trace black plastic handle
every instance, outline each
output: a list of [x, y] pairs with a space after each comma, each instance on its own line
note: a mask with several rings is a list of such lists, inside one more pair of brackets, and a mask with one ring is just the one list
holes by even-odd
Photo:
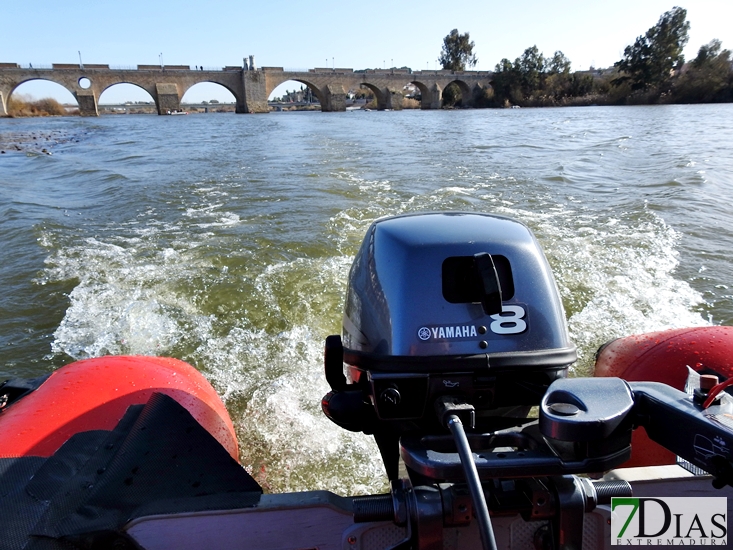
[[474, 255], [474, 264], [480, 285], [481, 291], [481, 304], [486, 315], [494, 315], [502, 312], [502, 297], [499, 279], [493, 260], [490, 254], [483, 252]]

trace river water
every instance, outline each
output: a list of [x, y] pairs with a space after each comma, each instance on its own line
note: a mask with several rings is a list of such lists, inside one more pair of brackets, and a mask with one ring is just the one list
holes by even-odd
[[554, 271], [580, 358], [574, 371], [589, 374], [595, 349], [610, 338], [663, 328], [711, 324], [733, 324], [733, 225], [731, 219], [733, 184], [733, 105], [489, 110], [317, 113], [276, 113], [254, 116], [215, 114], [182, 117], [134, 116], [0, 120], [0, 290], [0, 378], [37, 376], [76, 359], [109, 354], [151, 354], [181, 357], [203, 372], [223, 397], [238, 430], [242, 463], [271, 491], [330, 489], [343, 494], [384, 490], [385, 482], [377, 451], [370, 437], [341, 431], [320, 413], [320, 398], [328, 389], [322, 371], [322, 346], [326, 335], [339, 333], [348, 268], [368, 225], [377, 217], [405, 212], [443, 210], [492, 212], [519, 218], [536, 233]]

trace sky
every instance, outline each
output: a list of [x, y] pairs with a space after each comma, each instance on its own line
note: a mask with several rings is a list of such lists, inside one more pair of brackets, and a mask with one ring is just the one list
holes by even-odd
[[[329, 0], [260, 2], [224, 0], [188, 3], [165, 0], [87, 1], [36, 0], [31, 3], [4, 0], [0, 12], [0, 61], [40, 67], [58, 63], [98, 63], [126, 69], [141, 64], [196, 65], [212, 68], [241, 64], [244, 56], [254, 55], [257, 66], [272, 66], [299, 70], [328, 66], [358, 69], [408, 66], [414, 70], [436, 68], [444, 37], [453, 29], [470, 34], [478, 61], [475, 70], [492, 70], [503, 57], [513, 60], [534, 44], [547, 57], [560, 49], [571, 61], [573, 70], [608, 67], [622, 58], [624, 48], [658, 22], [660, 15], [678, 5], [686, 9], [691, 26], [685, 56], [692, 60], [701, 46], [716, 38], [721, 40], [724, 48], [733, 49], [733, 0], [699, 0], [676, 3], [672, 0], [554, 1], [525, 0], [521, 3], [492, 0], [465, 0], [456, 3], [433, 0], [415, 2], [372, 0], [368, 2], [336, 2]], [[16, 92], [36, 98], [51, 97], [73, 103], [73, 96], [58, 85], [38, 81], [21, 85]], [[118, 85], [101, 94], [100, 103], [151, 100], [147, 93], [131, 85]], [[188, 91], [183, 100], [193, 102], [214, 99], [233, 102], [233, 95], [216, 84], [199, 84]]]

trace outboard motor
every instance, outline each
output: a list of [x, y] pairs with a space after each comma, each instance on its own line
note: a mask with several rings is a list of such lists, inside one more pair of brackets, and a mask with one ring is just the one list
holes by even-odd
[[[521, 514], [525, 521], [550, 521], [533, 532], [535, 548], [584, 548], [583, 515], [608, 497], [630, 497], [630, 484], [613, 480], [596, 485], [576, 474], [598, 474], [618, 467], [631, 457], [632, 428], [642, 425], [651, 439], [715, 477], [714, 486], [733, 485], [733, 431], [723, 419], [731, 405], [720, 400], [720, 392], [733, 384], [733, 378], [712, 387], [697, 387], [694, 398], [661, 383], [628, 382], [619, 378], [566, 378], [568, 368], [576, 359], [576, 350], [568, 337], [563, 307], [547, 261], [530, 229], [515, 220], [495, 215], [472, 213], [423, 213], [385, 218], [372, 223], [351, 268], [341, 335], [326, 338], [325, 375], [332, 389], [322, 400], [323, 412], [340, 427], [375, 435], [391, 485], [391, 494], [377, 505], [371, 496], [363, 508], [384, 509], [385, 516], [407, 527], [406, 537], [396, 547], [443, 548], [442, 527], [475, 518], [484, 550], [498, 549], [490, 514]], [[527, 418], [530, 407], [538, 404], [538, 419]], [[465, 501], [466, 492], [470, 493], [471, 512], [466, 512]], [[400, 458], [408, 478], [400, 475]], [[370, 513], [364, 521], [376, 520]]]
[[476, 213], [418, 213], [379, 219], [370, 226], [350, 271], [341, 336], [328, 336], [325, 353], [326, 377], [333, 391], [321, 401], [325, 415], [345, 429], [375, 434], [390, 479], [397, 478], [398, 438], [407, 433], [445, 433], [439, 409], [447, 400], [471, 406], [470, 424], [483, 432], [520, 424], [553, 381], [566, 376], [568, 366], [576, 360], [576, 347], [569, 341], [563, 307], [548, 263], [533, 233], [522, 223], [502, 216]]

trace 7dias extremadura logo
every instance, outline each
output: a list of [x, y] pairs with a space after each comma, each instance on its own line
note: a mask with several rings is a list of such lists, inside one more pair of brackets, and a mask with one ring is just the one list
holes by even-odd
[[643, 498], [612, 498], [611, 545], [655, 545], [694, 546], [727, 546], [727, 497], [695, 498], [678, 497], [672, 498]]

